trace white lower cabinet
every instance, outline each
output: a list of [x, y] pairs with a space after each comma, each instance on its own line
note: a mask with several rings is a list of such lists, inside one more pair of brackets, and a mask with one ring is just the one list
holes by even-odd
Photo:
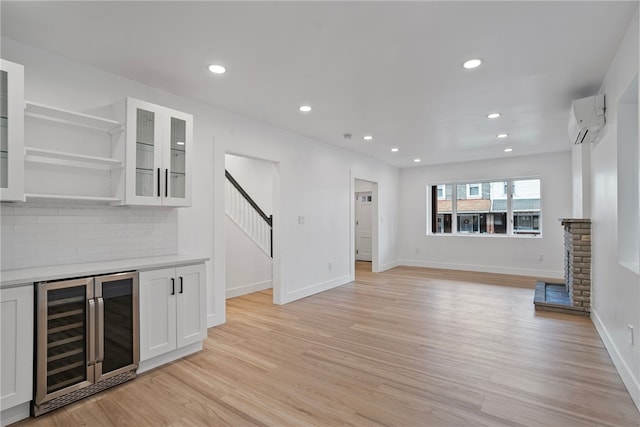
[[206, 295], [205, 264], [187, 266], [140, 272], [139, 276], [140, 308], [140, 360], [143, 362], [200, 342], [206, 338]]
[[29, 403], [32, 399], [33, 383], [33, 345], [34, 317], [33, 284], [12, 288], [0, 289], [0, 408], [2, 412], [0, 416], [1, 425], [6, 425], [29, 416]]

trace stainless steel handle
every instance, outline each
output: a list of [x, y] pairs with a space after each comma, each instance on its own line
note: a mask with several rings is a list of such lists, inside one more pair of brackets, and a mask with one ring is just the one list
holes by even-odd
[[97, 346], [98, 352], [96, 362], [102, 362], [104, 359], [104, 301], [102, 297], [97, 297], [98, 303], [97, 329], [96, 333], [97, 337]]
[[176, 279], [172, 278], [171, 279], [172, 286], [171, 295], [175, 295], [175, 280]]
[[160, 197], [161, 195], [161, 183], [160, 168], [157, 168], [157, 196]]
[[179, 277], [180, 281], [180, 289], [179, 293], [182, 294], [183, 292], [183, 277]]
[[168, 197], [168, 169], [165, 169], [165, 197]]
[[96, 355], [95, 322], [95, 300], [91, 298], [88, 302], [88, 308], [89, 312], [88, 319], [88, 355], [88, 366], [95, 364]]

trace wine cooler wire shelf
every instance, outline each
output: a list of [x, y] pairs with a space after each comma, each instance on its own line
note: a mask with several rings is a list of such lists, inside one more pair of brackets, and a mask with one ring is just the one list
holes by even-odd
[[85, 364], [85, 302], [85, 296], [73, 296], [71, 297], [62, 297], [58, 299], [50, 299], [47, 304], [47, 393], [52, 392], [84, 380], [86, 375]]

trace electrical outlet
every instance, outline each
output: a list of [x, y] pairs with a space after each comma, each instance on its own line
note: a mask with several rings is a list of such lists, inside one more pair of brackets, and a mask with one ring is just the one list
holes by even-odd
[[629, 345], [633, 345], [634, 343], [634, 332], [633, 334], [634, 329], [632, 325], [628, 324], [627, 326], [628, 328], [627, 333], [628, 343]]
[[420, 254], [420, 249], [418, 248], [416, 248], [415, 251], [416, 254]]
[[330, 261], [328, 264], [328, 270], [331, 271], [332, 269], [332, 264]]
[[298, 216], [298, 222], [300, 225], [304, 225], [305, 223], [305, 217], [303, 216]]
[[540, 255], [539, 256], [539, 262], [545, 261], [544, 260], [544, 255], [542, 254]]

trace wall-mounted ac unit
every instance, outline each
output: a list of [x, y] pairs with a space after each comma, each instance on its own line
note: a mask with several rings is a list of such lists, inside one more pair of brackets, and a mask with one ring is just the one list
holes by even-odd
[[570, 138], [573, 144], [580, 144], [584, 142], [594, 142], [597, 136], [599, 130], [603, 128], [605, 124], [605, 98], [604, 94], [592, 96], [572, 101], [568, 129]]

